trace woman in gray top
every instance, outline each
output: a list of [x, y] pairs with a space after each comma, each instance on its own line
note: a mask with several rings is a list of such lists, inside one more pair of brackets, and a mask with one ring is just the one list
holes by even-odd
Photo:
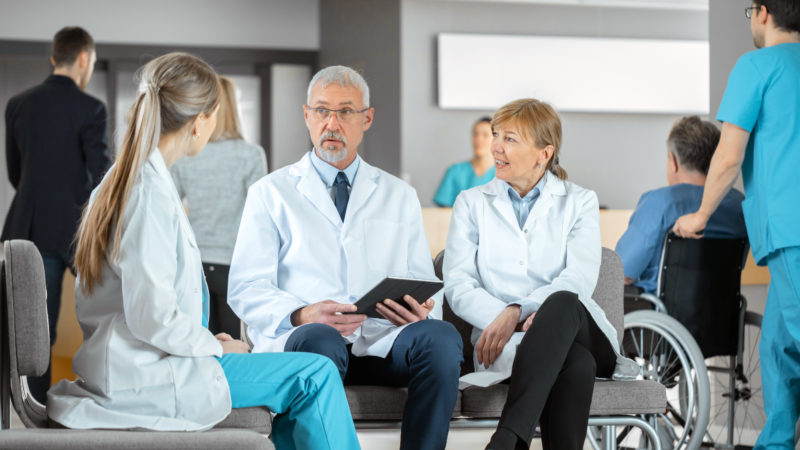
[[236, 85], [229, 79], [220, 75], [220, 105], [217, 124], [206, 147], [198, 156], [181, 158], [172, 166], [171, 173], [178, 191], [188, 211], [188, 217], [196, 237], [210, 294], [210, 304], [209, 329], [214, 333], [225, 332], [235, 337], [239, 335], [239, 319], [227, 305], [227, 286], [229, 267], [248, 188], [267, 173], [266, 153], [260, 146], [249, 144], [243, 140], [235, 96]]

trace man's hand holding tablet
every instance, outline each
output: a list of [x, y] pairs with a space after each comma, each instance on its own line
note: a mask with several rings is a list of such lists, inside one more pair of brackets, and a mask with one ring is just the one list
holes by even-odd
[[336, 329], [343, 336], [348, 336], [354, 333], [362, 324], [366, 320], [367, 316], [363, 314], [355, 314], [357, 307], [353, 304], [346, 304], [334, 302], [333, 300], [325, 300], [299, 309], [293, 312], [291, 316], [291, 321], [292, 325], [297, 326], [307, 323], [321, 323], [329, 325]]
[[[356, 310], [343, 312], [343, 316], [355, 313], [364, 314], [368, 317], [377, 318], [384, 318], [398, 326], [426, 319], [436, 303], [431, 297], [444, 287], [441, 281], [435, 281], [387, 277], [365, 294], [355, 303]], [[416, 299], [428, 299], [421, 303]]]
[[411, 295], [404, 295], [403, 300], [409, 307], [399, 304], [391, 299], [386, 299], [382, 302], [375, 305], [376, 311], [395, 325], [399, 326], [427, 319], [428, 315], [435, 305], [435, 301], [431, 298], [420, 304]]

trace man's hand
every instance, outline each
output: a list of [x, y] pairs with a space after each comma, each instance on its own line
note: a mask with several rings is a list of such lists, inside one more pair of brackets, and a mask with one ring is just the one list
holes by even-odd
[[249, 353], [250, 349], [249, 345], [244, 342], [240, 340], [234, 340], [232, 339], [224, 341], [220, 340], [223, 348], [223, 354], [232, 353]]
[[396, 302], [390, 299], [386, 299], [381, 303], [376, 303], [376, 310], [385, 318], [397, 326], [401, 326], [410, 323], [425, 320], [430, 312], [433, 308], [435, 303], [434, 299], [429, 299], [420, 305], [411, 295], [406, 295], [402, 298], [411, 308], [411, 310]]
[[504, 309], [483, 331], [475, 347], [478, 363], [483, 365], [487, 368], [493, 364], [516, 329], [521, 314], [521, 310], [519, 306], [513, 305]]
[[344, 304], [335, 302], [332, 300], [326, 300], [305, 307], [297, 310], [292, 314], [291, 319], [292, 325], [297, 326], [308, 323], [320, 323], [329, 325], [336, 329], [343, 336], [348, 336], [354, 333], [363, 323], [366, 320], [367, 316], [363, 314], [344, 314], [342, 313], [356, 311], [357, 307], [352, 304]]
[[701, 211], [697, 211], [697, 212], [682, 216], [674, 223], [673, 232], [678, 236], [684, 238], [691, 238], [698, 239], [703, 236], [702, 232], [705, 228], [710, 215]]

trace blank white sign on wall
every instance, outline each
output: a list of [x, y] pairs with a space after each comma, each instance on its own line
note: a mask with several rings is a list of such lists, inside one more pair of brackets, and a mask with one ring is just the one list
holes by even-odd
[[439, 107], [446, 109], [495, 109], [514, 99], [532, 97], [552, 103], [559, 111], [588, 112], [690, 114], [709, 114], [709, 47], [707, 41], [563, 37], [462, 34], [443, 33], [438, 35], [438, 85]]

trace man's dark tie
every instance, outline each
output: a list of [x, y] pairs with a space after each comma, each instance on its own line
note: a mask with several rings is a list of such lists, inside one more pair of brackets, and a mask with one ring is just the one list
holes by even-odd
[[339, 171], [333, 184], [334, 192], [334, 202], [337, 210], [343, 222], [346, 210], [349, 197], [349, 192], [348, 188], [349, 184], [345, 172]]

